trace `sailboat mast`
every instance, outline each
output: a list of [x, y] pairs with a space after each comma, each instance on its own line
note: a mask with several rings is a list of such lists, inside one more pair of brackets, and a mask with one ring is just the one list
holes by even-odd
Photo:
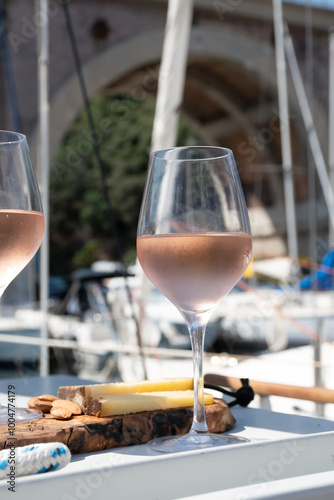
[[[329, 33], [329, 124], [328, 137], [329, 141], [328, 145], [329, 165], [329, 170], [330, 184], [334, 192], [334, 29], [331, 29]], [[329, 243], [332, 248], [334, 245], [334, 229], [331, 225], [329, 233]]]
[[[169, 0], [168, 4], [167, 17], [159, 73], [155, 113], [152, 133], [151, 150], [154, 151], [174, 147], [177, 141], [177, 135], [179, 115], [183, 97], [187, 63], [189, 42], [193, 11], [193, 0], [179, 1], [181, 0]], [[151, 284], [142, 271], [141, 274], [141, 288], [140, 317], [142, 322], [145, 315], [146, 304], [151, 286]]]
[[39, 23], [38, 38], [38, 120], [39, 124], [38, 131], [38, 169], [40, 177], [39, 181], [41, 190], [41, 194], [45, 221], [45, 230], [40, 252], [40, 299], [42, 318], [40, 336], [40, 376], [44, 377], [48, 375], [49, 371], [49, 361], [47, 341], [48, 339], [48, 309], [49, 287], [49, 105], [48, 92], [49, 86], [48, 82], [49, 78], [48, 72], [49, 68], [49, 34], [48, 11], [48, 0], [36, 0], [36, 6], [41, 18], [44, 22]]
[[281, 141], [281, 143], [285, 203], [285, 208], [288, 244], [288, 251], [289, 255], [293, 260], [297, 261], [298, 257], [298, 249], [295, 208], [292, 161], [291, 142], [289, 118], [289, 109], [286, 70], [286, 65], [284, 49], [284, 45], [282, 4], [282, 0], [273, 0], [274, 29], [275, 37], [276, 63], [278, 94]]
[[169, 0], [168, 5], [167, 19], [163, 47], [158, 84], [158, 90], [152, 136], [152, 150], [157, 150], [172, 147], [176, 145], [179, 113], [183, 98], [184, 86], [188, 53], [188, 49], [191, 27], [193, 8], [193, 0], [182, 1], [178, 0]]

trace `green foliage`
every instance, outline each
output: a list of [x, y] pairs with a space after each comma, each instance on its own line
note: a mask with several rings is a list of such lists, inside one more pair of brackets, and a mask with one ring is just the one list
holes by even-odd
[[80, 250], [78, 250], [73, 258], [73, 263], [76, 267], [81, 268], [85, 268], [90, 266], [98, 249], [99, 245], [99, 240], [92, 239], [85, 244]]
[[[120, 96], [116, 97], [99, 95], [92, 101], [91, 106], [95, 127], [94, 133], [90, 132], [86, 112], [82, 111], [70, 128], [51, 168], [50, 183], [50, 228], [51, 250], [50, 261], [51, 273], [56, 274], [68, 272], [79, 266], [88, 266], [94, 261], [99, 259], [118, 260], [112, 223], [103, 191], [103, 184], [99, 167], [96, 157], [96, 146], [98, 146], [106, 175], [106, 186], [111, 202], [114, 221], [118, 233], [124, 260], [131, 264], [135, 258], [135, 245], [137, 222], [146, 176], [154, 113], [154, 102], [148, 99], [142, 101]], [[183, 144], [196, 138], [185, 123], [180, 122], [179, 141]]]

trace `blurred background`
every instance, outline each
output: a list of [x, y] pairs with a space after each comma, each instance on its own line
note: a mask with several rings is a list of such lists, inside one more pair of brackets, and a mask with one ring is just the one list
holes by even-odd
[[[161, 59], [166, 25], [168, 2], [163, 0], [50, 0], [44, 4], [30, 0], [1, 0], [0, 106], [0, 128], [20, 131], [27, 135], [38, 180], [43, 178], [39, 160], [42, 137], [38, 127], [40, 109], [41, 31], [47, 23], [48, 39], [49, 187], [49, 287], [50, 313], [76, 317], [84, 324], [108, 324], [106, 338], [122, 343], [137, 343], [124, 335], [120, 341], [118, 323], [128, 303], [127, 286], [105, 282], [125, 274], [119, 266], [121, 259], [130, 278], [131, 297], [136, 297], [137, 287], [135, 238], [137, 223], [151, 145]], [[180, 107], [177, 137], [177, 145], [206, 144], [228, 147], [233, 150], [250, 215], [254, 245], [254, 260], [244, 281], [245, 286], [261, 286], [281, 295], [267, 298], [271, 305], [267, 309], [259, 299], [250, 305], [250, 310], [275, 323], [275, 339], [263, 331], [250, 349], [286, 348], [290, 343], [310, 344], [310, 332], [318, 329], [318, 322], [306, 325], [303, 340], [293, 338], [284, 314], [277, 314], [277, 307], [295, 298], [301, 280], [315, 272], [333, 245], [329, 197], [319, 176], [324, 163], [329, 186], [333, 176], [331, 105], [331, 72], [334, 7], [332, 0], [287, 0], [282, 3], [284, 26], [288, 27], [291, 46], [285, 74], [288, 107], [283, 116], [279, 100], [279, 67], [277, 63], [274, 4], [271, 0], [194, 0], [182, 103]], [[31, 322], [31, 336], [35, 336], [39, 322], [32, 313], [38, 311], [40, 255], [10, 286], [3, 297], [2, 315]], [[221, 311], [213, 321], [217, 327], [207, 346], [210, 351], [237, 353], [248, 334], [253, 342], [256, 335], [243, 327], [250, 312], [239, 329]], [[176, 318], [172, 330], [159, 324], [158, 341], [155, 329], [146, 345], [190, 348], [187, 338]], [[50, 369], [83, 372], [89, 361], [74, 359], [70, 348], [65, 354], [54, 348]], [[15, 368], [32, 363], [25, 371], [38, 369], [38, 349], [33, 346], [27, 359], [22, 361], [24, 346], [15, 345]], [[79, 342], [74, 330], [48, 324], [50, 336]], [[285, 129], [290, 139], [290, 161], [285, 161], [283, 139]], [[329, 301], [320, 316], [331, 319], [333, 303]], [[7, 374], [13, 359], [3, 359], [2, 373]], [[305, 98], [313, 121], [308, 122], [301, 96]], [[314, 156], [314, 132], [321, 152], [320, 159]], [[108, 353], [109, 365], [105, 379], [116, 374]], [[107, 190], [110, 198], [113, 222], [105, 194]], [[287, 198], [287, 170], [290, 177], [290, 194]], [[126, 311], [127, 324], [133, 320], [132, 312]], [[74, 296], [79, 289], [85, 305]], [[94, 275], [74, 274], [87, 269]], [[100, 363], [93, 374], [101, 376]], [[112, 304], [116, 292], [119, 308]], [[101, 179], [101, 161], [106, 175]], [[253, 322], [258, 327], [260, 321], [257, 315]], [[313, 311], [312, 320], [320, 315]], [[231, 336], [223, 337], [229, 329]]]
[[[75, 39], [80, 56], [96, 129], [93, 133], [88, 124], [61, 0], [51, 0], [49, 4], [50, 174], [50, 274], [62, 275], [80, 266], [87, 266], [96, 260], [116, 258], [93, 151], [94, 141], [99, 143], [108, 173], [108, 181], [125, 258], [128, 263], [135, 262], [135, 232], [150, 147], [159, 69], [166, 18], [167, 1], [68, 1]], [[195, 1], [184, 94], [178, 138], [178, 144], [199, 143], [221, 145], [233, 149], [252, 220], [255, 258], [265, 255], [285, 255], [287, 251], [277, 86], [272, 2], [268, 0], [208, 1]], [[23, 133], [28, 136], [33, 162], [37, 166], [38, 72], [37, 41], [39, 18], [34, 1], [2, 1], [8, 53], [1, 56], [1, 129], [13, 129], [13, 101]], [[284, 18], [289, 26], [299, 64], [316, 118], [316, 125], [324, 154], [328, 156], [328, 61], [329, 55], [328, 32], [334, 19], [330, 1], [306, 1], [284, 2]], [[292, 82], [289, 76], [289, 105], [294, 183], [298, 227], [299, 253], [316, 258], [314, 246], [310, 247], [310, 224], [317, 223], [317, 236], [324, 239], [323, 249], [317, 247], [316, 252], [325, 252], [328, 232], [328, 215], [315, 173], [312, 178], [307, 137]], [[13, 87], [8, 88], [5, 61], [11, 65]], [[15, 94], [10, 100], [8, 92]]]

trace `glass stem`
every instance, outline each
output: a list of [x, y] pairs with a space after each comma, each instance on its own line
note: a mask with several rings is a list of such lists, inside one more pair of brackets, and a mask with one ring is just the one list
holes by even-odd
[[193, 315], [186, 317], [187, 321], [191, 340], [193, 355], [193, 366], [194, 388], [194, 400], [193, 421], [190, 433], [198, 435], [209, 434], [205, 414], [204, 392], [203, 369], [203, 364], [204, 342], [206, 328], [209, 317], [209, 313], [198, 315]]

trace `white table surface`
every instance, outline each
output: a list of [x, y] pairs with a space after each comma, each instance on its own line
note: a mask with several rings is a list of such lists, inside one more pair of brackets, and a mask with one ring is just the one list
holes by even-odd
[[[230, 433], [248, 438], [252, 442], [215, 449], [164, 455], [154, 452], [146, 445], [120, 448], [93, 453], [72, 456], [71, 463], [61, 470], [43, 474], [16, 478], [16, 490], [14, 495], [8, 491], [6, 481], [0, 479], [0, 499], [13, 498], [17, 500], [40, 499], [74, 500], [102, 498], [117, 500], [143, 499], [147, 500], [194, 499], [200, 500], [229, 499], [241, 500], [256, 499], [313, 499], [317, 498], [334, 500], [334, 422], [325, 419], [297, 416], [257, 409], [234, 407], [230, 410], [236, 419], [236, 425]], [[72, 376], [52, 376], [42, 379], [37, 377], [16, 379], [0, 379], [0, 402], [6, 403], [8, 384], [15, 385], [16, 406], [26, 406], [27, 400], [33, 395], [45, 393], [56, 394], [59, 385], [75, 385], [82, 382]]]

